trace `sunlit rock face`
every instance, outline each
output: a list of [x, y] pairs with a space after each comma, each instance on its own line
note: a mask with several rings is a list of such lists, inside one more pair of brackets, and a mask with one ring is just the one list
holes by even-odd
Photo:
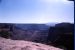
[[32, 42], [27, 41], [15, 40], [7, 39], [0, 37], [0, 50], [64, 50], [59, 48], [58, 48], [51, 46], [50, 46], [43, 44]]

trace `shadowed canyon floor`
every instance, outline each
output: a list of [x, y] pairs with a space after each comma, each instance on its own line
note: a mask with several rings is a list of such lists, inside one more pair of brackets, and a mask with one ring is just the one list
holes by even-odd
[[0, 50], [64, 50], [59, 48], [58, 48], [51, 46], [50, 46], [43, 44], [32, 42], [20, 40], [15, 40], [7, 39], [0, 37]]

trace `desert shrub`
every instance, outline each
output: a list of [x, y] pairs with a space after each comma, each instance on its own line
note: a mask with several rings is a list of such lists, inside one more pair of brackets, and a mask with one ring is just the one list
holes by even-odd
[[0, 34], [1, 37], [5, 38], [9, 38], [10, 37], [10, 33], [7, 31], [1, 31]]

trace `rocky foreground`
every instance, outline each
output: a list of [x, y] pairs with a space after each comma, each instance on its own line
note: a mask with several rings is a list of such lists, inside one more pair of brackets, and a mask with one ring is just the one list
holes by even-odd
[[51, 46], [50, 46], [43, 44], [31, 42], [27, 41], [15, 40], [7, 39], [0, 37], [0, 50], [64, 50], [59, 48], [58, 48]]

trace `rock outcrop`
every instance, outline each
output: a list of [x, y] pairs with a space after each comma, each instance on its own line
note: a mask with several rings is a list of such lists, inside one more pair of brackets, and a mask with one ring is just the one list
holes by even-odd
[[47, 40], [49, 42], [53, 45], [59, 47], [61, 46], [67, 48], [67, 50], [73, 50], [73, 38], [74, 28], [74, 24], [68, 23], [60, 23], [56, 24], [54, 27], [50, 27]]
[[50, 46], [43, 44], [32, 42], [19, 40], [15, 40], [7, 39], [0, 37], [0, 50], [63, 50], [63, 49], [58, 48], [51, 46]]

